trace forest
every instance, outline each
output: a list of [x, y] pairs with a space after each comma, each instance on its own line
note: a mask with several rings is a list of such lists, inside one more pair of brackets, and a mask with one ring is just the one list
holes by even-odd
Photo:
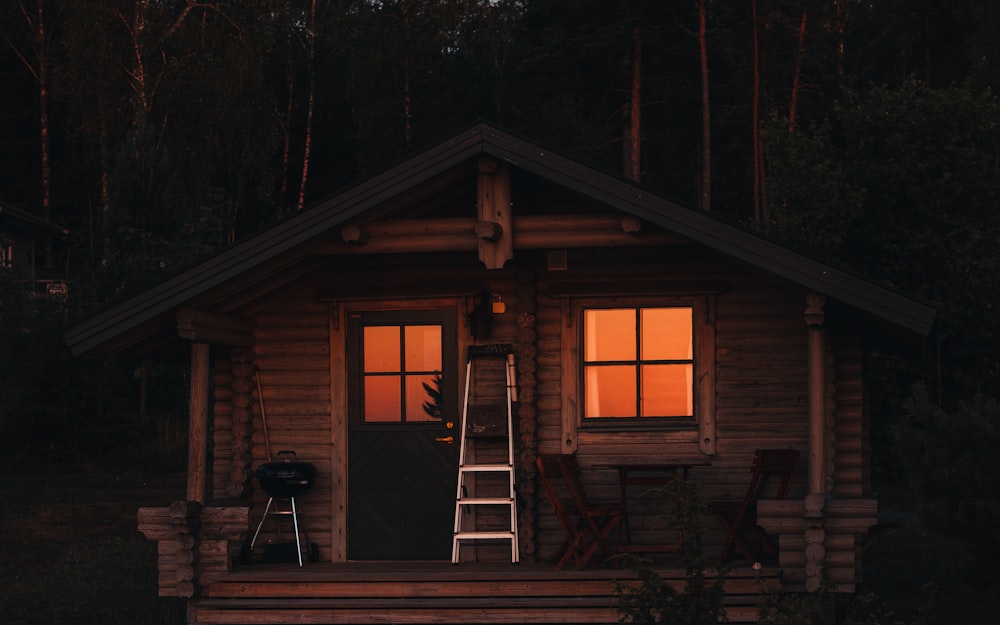
[[184, 440], [184, 372], [162, 364], [70, 357], [61, 339], [66, 326], [432, 143], [483, 118], [694, 207], [740, 223], [801, 251], [932, 303], [940, 312], [933, 336], [905, 347], [873, 336], [866, 371], [878, 393], [870, 400], [878, 474], [908, 483], [926, 522], [961, 536], [984, 562], [1000, 557], [1000, 356], [1000, 98], [1000, 6], [992, 0], [77, 0], [9, 0], [0, 7], [0, 199], [68, 229], [68, 238], [46, 242], [38, 252], [38, 277], [67, 282], [66, 299], [33, 298], [31, 287], [0, 271], [0, 445], [5, 455], [63, 462], [101, 455], [119, 462], [175, 462]]

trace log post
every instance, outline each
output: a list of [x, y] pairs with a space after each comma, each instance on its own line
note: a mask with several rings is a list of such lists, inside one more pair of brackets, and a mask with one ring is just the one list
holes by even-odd
[[805, 537], [805, 587], [810, 593], [818, 590], [822, 584], [822, 573], [826, 556], [826, 532], [824, 526], [826, 449], [825, 402], [826, 397], [824, 305], [826, 297], [810, 291], [806, 298], [807, 303], [804, 315], [808, 334], [808, 365], [809, 425], [808, 492], [804, 501], [804, 515], [806, 522]]
[[811, 292], [807, 296], [807, 306], [805, 312], [805, 320], [808, 330], [808, 380], [809, 436], [808, 481], [809, 493], [822, 495], [824, 491], [826, 458], [825, 459], [825, 408], [826, 396], [824, 307], [826, 299], [821, 295]]
[[206, 500], [206, 469], [208, 465], [208, 442], [209, 428], [208, 419], [210, 376], [210, 345], [203, 343], [193, 343], [191, 349], [191, 373], [189, 395], [189, 437], [187, 500], [203, 504]]
[[478, 223], [476, 227], [478, 238], [479, 259], [489, 269], [501, 269], [508, 260], [513, 259], [513, 223], [510, 190], [510, 179], [509, 170], [494, 159], [484, 157], [479, 160], [478, 189]]

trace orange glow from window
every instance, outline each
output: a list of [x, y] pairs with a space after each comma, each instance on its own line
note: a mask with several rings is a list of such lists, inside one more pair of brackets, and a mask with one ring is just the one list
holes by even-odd
[[641, 416], [693, 416], [692, 377], [692, 365], [641, 365]]
[[692, 312], [690, 308], [657, 308], [641, 310], [642, 345], [640, 358], [645, 361], [654, 360], [692, 360]]
[[610, 366], [609, 365], [588, 367], [585, 384], [586, 392], [585, 417], [634, 417], [636, 409], [635, 394], [635, 366]]
[[441, 326], [405, 326], [404, 331], [405, 355], [405, 368], [406, 372], [429, 371], [437, 371], [441, 369], [442, 347]]
[[401, 410], [399, 375], [380, 375], [378, 376], [366, 376], [364, 382], [364, 417], [366, 422], [400, 422]]
[[636, 332], [635, 328], [636, 318], [635, 309], [591, 309], [585, 311], [584, 326], [586, 330], [585, 353], [584, 357], [586, 362], [625, 360], [634, 360], [636, 356]]
[[381, 372], [400, 372], [400, 332], [398, 326], [365, 326], [364, 331], [364, 373]]
[[584, 417], [589, 418], [693, 416], [693, 328], [691, 307], [657, 307], [644, 308], [588, 309], [584, 311]]
[[442, 328], [438, 325], [393, 326], [367, 326], [363, 328], [364, 394], [364, 420], [368, 422], [403, 422], [428, 421], [433, 419], [424, 409], [423, 403], [431, 400], [423, 384], [433, 387], [434, 378], [441, 373], [442, 359]]

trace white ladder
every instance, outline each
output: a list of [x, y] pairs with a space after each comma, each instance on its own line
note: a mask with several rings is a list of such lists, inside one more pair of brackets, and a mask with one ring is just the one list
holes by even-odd
[[[453, 540], [452, 563], [459, 563], [461, 541], [491, 540], [509, 540], [511, 545], [511, 563], [519, 563], [519, 554], [514, 469], [512, 402], [516, 401], [516, 381], [513, 350], [511, 344], [493, 344], [469, 347], [462, 417], [460, 428], [460, 449]], [[473, 361], [487, 358], [499, 359], [503, 364], [506, 375], [506, 423], [495, 411], [502, 406], [469, 406], [470, 387], [475, 383]], [[507, 438], [507, 463], [467, 463], [466, 458], [470, 432], [473, 438]], [[506, 505], [509, 510], [509, 530], [487, 530], [467, 529], [463, 527], [464, 516], [472, 516], [473, 506]], [[469, 496], [469, 485], [466, 481], [467, 476], [490, 474], [506, 474], [508, 488], [507, 496], [485, 497]], [[470, 415], [478, 418], [470, 422]]]

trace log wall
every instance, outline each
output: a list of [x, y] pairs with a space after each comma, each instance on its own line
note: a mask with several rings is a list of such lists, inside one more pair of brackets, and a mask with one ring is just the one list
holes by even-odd
[[[330, 560], [331, 552], [333, 474], [331, 458], [331, 418], [330, 337], [329, 305], [316, 300], [311, 290], [305, 289], [275, 299], [253, 317], [256, 325], [253, 357], [259, 376], [259, 384], [252, 389], [252, 444], [253, 466], [275, 459], [280, 451], [294, 451], [299, 461], [313, 463], [319, 475], [310, 490], [299, 499], [300, 524], [304, 523], [310, 541], [319, 545], [321, 560]], [[291, 529], [289, 517], [271, 517], [264, 524], [257, 545], [264, 545], [272, 541], [288, 541]], [[259, 488], [252, 488], [252, 518], [255, 529], [267, 499], [267, 494]], [[279, 522], [283, 535], [278, 536]]]
[[[740, 272], [737, 267], [716, 261], [681, 264], [650, 263], [639, 258], [635, 264], [595, 263], [595, 283], [616, 289], [615, 275], [628, 275], [631, 281], [680, 275], [693, 282], [723, 281], [725, 286], [711, 296], [715, 335], [715, 455], [702, 453], [696, 428], [686, 427], [639, 431], [580, 428], [575, 442], [590, 495], [596, 500], [618, 498], [617, 473], [606, 465], [634, 460], [710, 463], [691, 472], [705, 501], [742, 498], [755, 448], [792, 448], [808, 455], [808, 358], [804, 292]], [[300, 459], [317, 464], [320, 478], [303, 502], [310, 539], [319, 544], [321, 561], [336, 556], [345, 510], [332, 490], [346, 487], [342, 468], [332, 459], [343, 398], [331, 399], [343, 377], [331, 376], [331, 361], [344, 365], [337, 347], [344, 337], [334, 328], [340, 311], [316, 297], [315, 290], [303, 289], [274, 300], [254, 315], [256, 344], [252, 351], [235, 349], [216, 357], [214, 496], [253, 496], [252, 520], [258, 518], [266, 494], [252, 490], [249, 468], [267, 460], [266, 450], [294, 449]], [[575, 355], [566, 353], [566, 333], [577, 331], [567, 295], [554, 295], [553, 280], [565, 279], [561, 273], [531, 269], [527, 262], [510, 270], [479, 272], [460, 267], [420, 268], [429, 284], [444, 285], [452, 274], [485, 286], [502, 297], [508, 312], [497, 316], [488, 342], [515, 344], [520, 401], [517, 427], [519, 508], [522, 558], [548, 560], [564, 538], [548, 503], [537, 487], [533, 464], [535, 454], [563, 451], [566, 404], [575, 391], [564, 388], [565, 366], [575, 366]], [[834, 496], [855, 499], [867, 496], [868, 450], [863, 443], [867, 427], [862, 410], [861, 349], [856, 328], [837, 326], [827, 340], [828, 489]], [[662, 513], [652, 502], [632, 499], [631, 525], [636, 543], [661, 540]], [[503, 369], [485, 367], [479, 373], [472, 392], [474, 403], [503, 403]], [[826, 546], [835, 562], [856, 564], [855, 544], [841, 537]], [[713, 517], [704, 518], [708, 553], [721, 548], [723, 531]], [[478, 520], [482, 529], [506, 524], [505, 512], [482, 511]], [[477, 560], [508, 559], [508, 550], [503, 546], [478, 548]], [[355, 293], [379, 274], [369, 271], [353, 285], [348, 277], [336, 288]], [[807, 464], [803, 459], [792, 492], [793, 499], [805, 496]], [[470, 293], [460, 314], [460, 346], [469, 342], [465, 313], [475, 301]], [[476, 444], [479, 457], [487, 460], [503, 450], [484, 441]], [[255, 388], [254, 367], [260, 372], [261, 393]], [[486, 492], [499, 486], [485, 482], [478, 486]], [[263, 541], [276, 538], [266, 525]], [[395, 268], [385, 270], [383, 281], [389, 280]], [[785, 542], [794, 550], [797, 537]]]

